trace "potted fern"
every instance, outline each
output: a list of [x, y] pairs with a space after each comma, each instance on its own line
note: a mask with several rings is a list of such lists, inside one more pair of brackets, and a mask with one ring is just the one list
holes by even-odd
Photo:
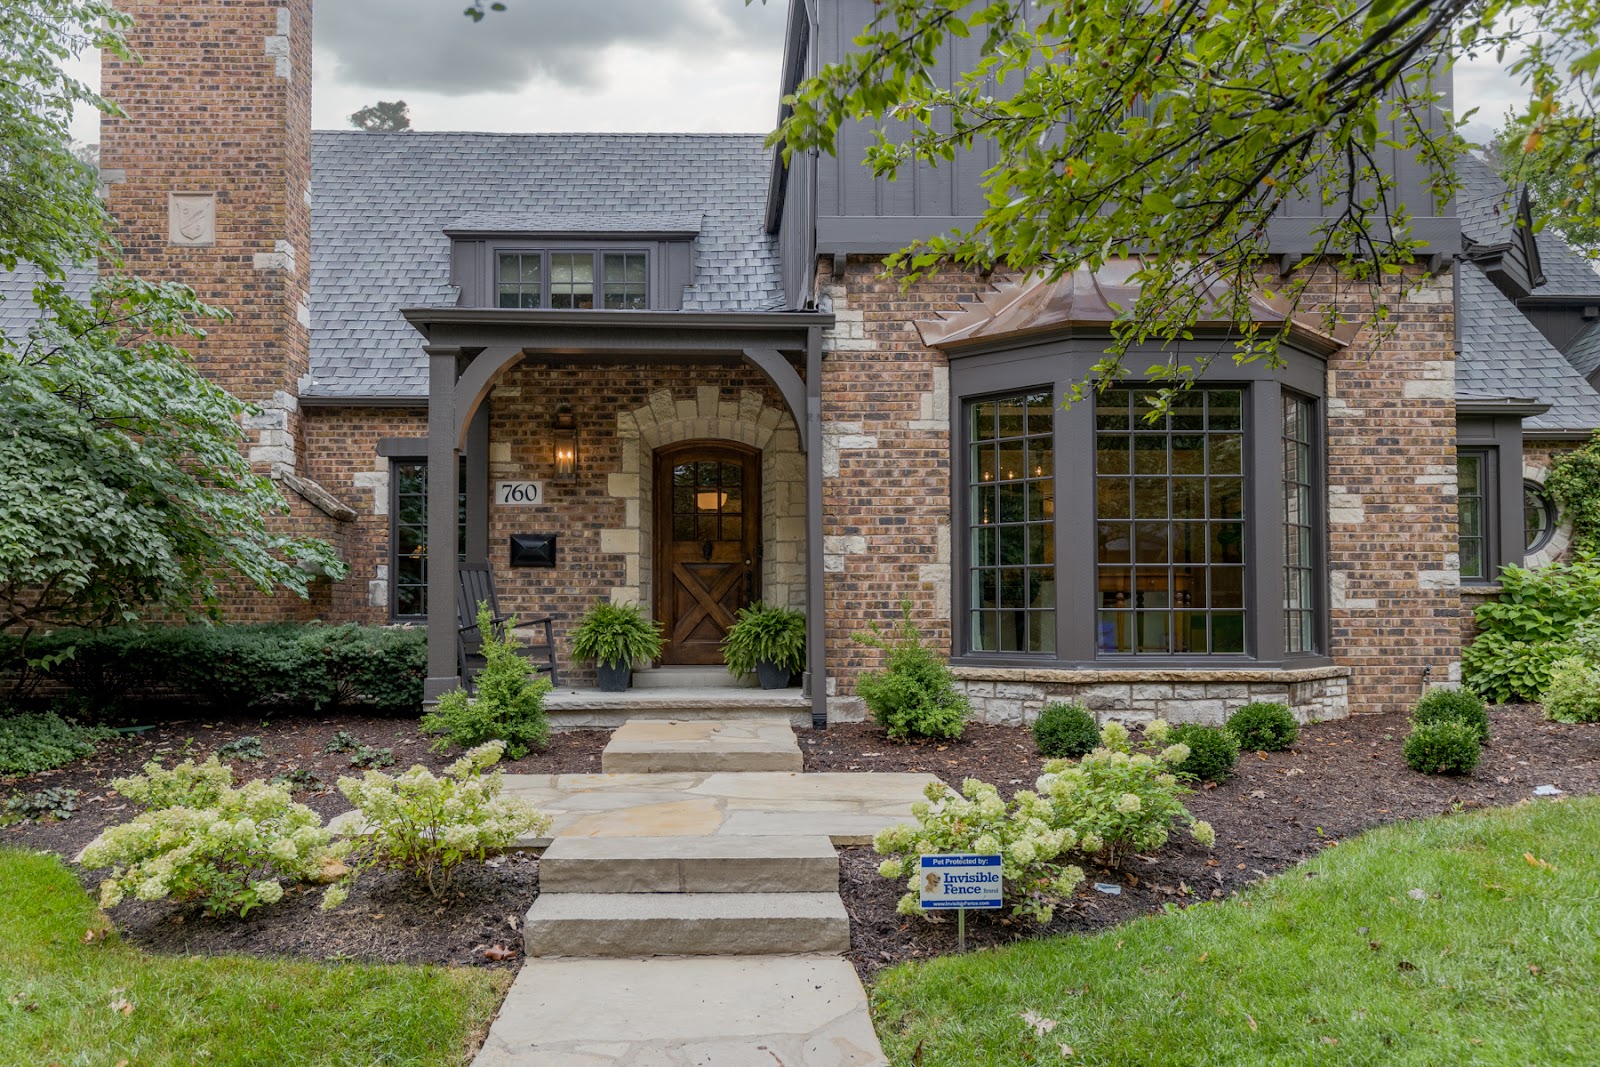
[[595, 662], [600, 690], [606, 692], [623, 692], [629, 687], [634, 663], [643, 660], [652, 660], [659, 656], [664, 642], [658, 624], [644, 616], [642, 609], [636, 604], [614, 604], [601, 599], [585, 614], [571, 636], [572, 653], [575, 660]]
[[803, 669], [806, 643], [806, 620], [800, 611], [758, 603], [739, 610], [735, 624], [728, 630], [723, 646], [724, 658], [730, 672], [738, 677], [755, 671], [764, 690], [780, 689], [788, 686], [793, 674]]

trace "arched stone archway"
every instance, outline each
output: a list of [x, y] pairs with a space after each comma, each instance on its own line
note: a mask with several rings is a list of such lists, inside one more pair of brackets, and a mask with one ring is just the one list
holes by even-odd
[[805, 545], [805, 463], [794, 418], [780, 405], [772, 404], [757, 390], [742, 390], [736, 399], [724, 398], [716, 386], [700, 386], [692, 396], [663, 388], [650, 395], [647, 405], [617, 414], [617, 435], [623, 444], [621, 469], [608, 477], [610, 496], [625, 500], [623, 527], [602, 531], [602, 544], [625, 556], [625, 583], [610, 590], [613, 603], [639, 603], [650, 609], [654, 562], [652, 456], [657, 448], [686, 440], [717, 439], [737, 442], [762, 450], [762, 598], [769, 603], [804, 611], [806, 598]]

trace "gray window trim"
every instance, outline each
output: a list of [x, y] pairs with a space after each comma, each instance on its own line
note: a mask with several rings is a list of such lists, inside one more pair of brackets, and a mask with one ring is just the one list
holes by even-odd
[[[1541, 552], [1553, 538], [1561, 522], [1561, 515], [1559, 507], [1544, 485], [1531, 479], [1523, 478], [1523, 492], [1534, 491], [1542, 502], [1547, 521], [1543, 534], [1533, 545], [1524, 547], [1524, 555]], [[1526, 528], [1524, 524], [1524, 537]]]
[[[1287, 368], [1233, 365], [1231, 339], [1187, 343], [1185, 356], [1214, 350], [1216, 370], [1201, 380], [1207, 386], [1243, 388], [1248, 416], [1245, 463], [1247, 532], [1246, 569], [1247, 596], [1246, 651], [1243, 655], [1103, 656], [1096, 652], [1093, 603], [1094, 575], [1094, 508], [1068, 506], [1068, 501], [1093, 501], [1091, 465], [1061, 462], [1059, 457], [1093, 455], [1093, 404], [1087, 400], [1055, 411], [1056, 473], [1057, 646], [1055, 654], [972, 652], [970, 637], [970, 594], [967, 563], [971, 558], [969, 444], [966, 412], [969, 401], [1050, 388], [1058, 397], [1086, 379], [1107, 345], [1106, 335], [1070, 337], [951, 355], [950, 406], [952, 434], [952, 662], [959, 665], [1146, 670], [1157, 668], [1298, 667], [1327, 664], [1329, 643], [1326, 536], [1326, 364], [1318, 355], [1297, 350], [1286, 350]], [[1285, 388], [1313, 402], [1317, 441], [1314, 450], [1318, 582], [1314, 585], [1319, 653], [1284, 653], [1282, 556], [1281, 397]], [[1125, 364], [1142, 368], [1167, 361], [1168, 357], [1155, 348], [1131, 350]], [[1131, 375], [1124, 381], [1135, 386], [1144, 380]]]
[[1524, 564], [1522, 497], [1523, 476], [1521, 415], [1464, 415], [1457, 418], [1456, 427], [1458, 453], [1481, 452], [1488, 456], [1485, 499], [1485, 533], [1489, 540], [1487, 548], [1487, 574], [1482, 578], [1461, 577], [1464, 586], [1492, 585], [1498, 582], [1500, 571], [1506, 566]]

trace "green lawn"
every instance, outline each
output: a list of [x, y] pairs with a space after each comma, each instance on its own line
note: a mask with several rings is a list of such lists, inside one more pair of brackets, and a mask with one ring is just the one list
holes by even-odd
[[[1600, 798], [1487, 811], [1388, 827], [1353, 839], [1233, 900], [1144, 919], [1091, 937], [1059, 938], [892, 969], [878, 980], [872, 995], [879, 1031], [896, 1065], [1071, 1064], [1252, 1065], [1256, 1064], [1515, 1065], [1595, 1064], [1600, 1057]], [[1022, 1013], [1041, 1017], [1036, 1029]]]
[[437, 968], [315, 964], [250, 958], [174, 958], [146, 954], [114, 937], [85, 944], [85, 932], [108, 924], [72, 874], [55, 857], [0, 848], [0, 1064], [37, 1066], [45, 1064], [146, 1067], [161, 1065], [453, 1065], [465, 1062], [468, 1037], [484, 1029], [509, 981], [508, 973]]

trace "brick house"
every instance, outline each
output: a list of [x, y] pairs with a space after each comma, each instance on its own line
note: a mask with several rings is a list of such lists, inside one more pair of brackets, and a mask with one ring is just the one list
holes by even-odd
[[[103, 123], [101, 166], [130, 270], [183, 281], [235, 314], [196, 348], [203, 371], [262, 410], [247, 423], [251, 458], [282, 481], [297, 527], [333, 541], [353, 570], [345, 582], [320, 582], [310, 602], [240, 597], [240, 616], [410, 622], [429, 626], [431, 696], [456, 684], [454, 610], [457, 562], [493, 565], [504, 607], [555, 618], [558, 640], [595, 598], [643, 603], [671, 635], [660, 669], [713, 662], [732, 609], [758, 598], [806, 611], [811, 635], [805, 686], [790, 698], [818, 723], [861, 716], [852, 681], [870, 656], [850, 634], [911, 602], [914, 619], [951, 657], [981, 719], [1021, 722], [1051, 697], [1079, 697], [1099, 711], [1215, 722], [1248, 699], [1281, 699], [1307, 718], [1398, 708], [1430, 682], [1455, 681], [1471, 611], [1503, 564], [1556, 558], [1571, 535], [1537, 489], [1552, 457], [1600, 425], [1600, 276], [1555, 237], [1531, 233], [1526, 197], [1511, 198], [1482, 163], [1467, 162], [1467, 187], [1445, 214], [1416, 220], [1428, 245], [1382, 339], [1329, 336], [1311, 319], [1295, 324], [1287, 371], [1219, 363], [1159, 427], [1138, 421], [1140, 380], [1065, 408], [1059, 401], [1104, 348], [1125, 269], [1041, 281], [949, 270], [906, 291], [881, 275], [881, 257], [914, 238], [970, 222], [981, 209], [976, 156], [885, 184], [859, 166], [867, 132], [847, 128], [837, 157], [797, 156], [787, 167], [759, 135], [378, 133], [311, 130], [311, 0], [126, 0], [141, 66], [105, 60], [102, 90], [128, 114]], [[784, 90], [835, 55], [869, 16], [870, 0], [794, 0], [782, 74]], [[1316, 209], [1275, 222], [1271, 250], [1290, 260], [1307, 249]], [[1229, 351], [1228, 321], [1201, 323], [1193, 350]], [[1402, 187], [1420, 204], [1426, 175], [1398, 159]], [[25, 277], [12, 276], [4, 315], [25, 316]], [[562, 653], [562, 670], [581, 688], [593, 676]]]

